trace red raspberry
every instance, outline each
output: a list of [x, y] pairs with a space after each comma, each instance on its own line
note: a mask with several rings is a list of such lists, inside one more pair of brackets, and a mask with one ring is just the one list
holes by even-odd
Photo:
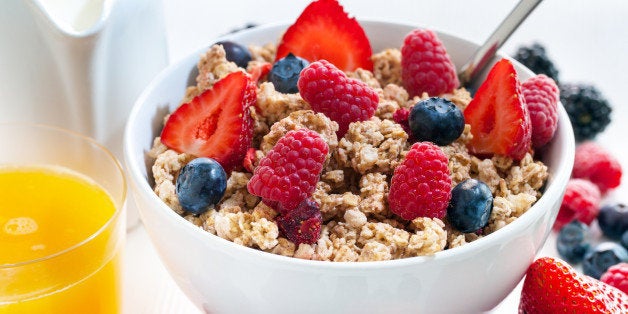
[[628, 263], [619, 263], [608, 268], [606, 272], [601, 276], [600, 281], [615, 287], [619, 289], [628, 295]]
[[459, 86], [459, 82], [454, 65], [446, 51], [445, 47], [435, 33], [431, 30], [417, 29], [410, 32], [405, 38], [401, 49], [402, 57], [402, 78], [404, 86], [409, 93], [410, 97], [419, 96], [425, 91], [431, 96], [437, 96], [446, 93], [451, 92]]
[[555, 82], [550, 78], [545, 75], [541, 74], [530, 78], [523, 82], [522, 87], [523, 96], [529, 112], [532, 126], [532, 144], [534, 148], [539, 148], [545, 145], [552, 139], [557, 128], [558, 119], [557, 106], [559, 99], [559, 90]]
[[267, 205], [278, 202], [284, 210], [288, 211], [293, 209], [304, 200], [312, 195], [319, 179], [328, 150], [328, 145], [318, 133], [307, 129], [292, 130], [284, 135], [260, 162], [247, 186], [249, 193], [262, 197]]
[[621, 166], [617, 159], [612, 156], [608, 151], [593, 142], [586, 142], [581, 144], [576, 148], [575, 155], [574, 165], [571, 177], [587, 179], [597, 185], [603, 195], [610, 189], [614, 188], [620, 185], [622, 173]]
[[412, 133], [410, 128], [409, 125], [409, 118], [410, 110], [407, 108], [401, 108], [396, 110], [393, 114], [393, 119], [396, 123], [400, 124], [404, 131], [408, 134], [409, 138], [412, 137]]
[[401, 165], [396, 168], [392, 177], [388, 198], [389, 210], [407, 220], [412, 220], [418, 217], [426, 217], [442, 219], [445, 215], [448, 204], [451, 197], [451, 180], [448, 165], [448, 158], [440, 148], [431, 142], [418, 142], [412, 145]]
[[567, 185], [566, 189], [557, 218], [553, 226], [554, 230], [559, 231], [562, 227], [562, 226], [576, 219], [588, 225], [597, 217], [600, 207], [601, 195], [599, 190], [596, 185], [587, 180], [581, 179], [570, 179]]
[[309, 199], [306, 199], [300, 203], [297, 207], [275, 218], [278, 225], [279, 229], [284, 236], [298, 246], [301, 243], [313, 244], [319, 239], [321, 230], [322, 220], [322, 216], [317, 203]]
[[349, 78], [341, 71], [332, 64], [325, 60], [320, 60], [312, 63], [302, 70], [297, 84], [301, 97], [308, 102], [313, 110], [324, 114], [332, 120], [339, 124], [339, 129], [336, 134], [340, 138], [344, 136], [351, 122], [368, 120], [373, 116], [379, 102], [379, 98], [377, 92], [365, 83], [355, 79]]

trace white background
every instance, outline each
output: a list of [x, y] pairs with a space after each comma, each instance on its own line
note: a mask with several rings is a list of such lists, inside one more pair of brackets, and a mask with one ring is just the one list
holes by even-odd
[[[623, 168], [628, 170], [628, 149], [625, 138], [628, 134], [628, 105], [623, 97], [626, 88], [628, 68], [628, 2], [620, 0], [545, 0], [511, 37], [501, 50], [512, 54], [519, 45], [538, 41], [545, 45], [560, 72], [561, 81], [594, 83], [606, 97], [613, 107], [612, 123], [597, 140], [620, 160]], [[310, 1], [304, 0], [261, 1], [243, 0], [218, 1], [202, 0], [163, 0], [170, 61], [175, 62], [201, 47], [211, 44], [216, 37], [249, 22], [260, 24], [294, 20]], [[479, 43], [483, 42], [517, 2], [510, 0], [403, 1], [399, 0], [374, 1], [370, 0], [340, 0], [346, 11], [359, 18], [373, 18], [411, 23], [455, 34]], [[140, 226], [129, 233], [126, 251], [125, 296], [125, 313], [199, 313], [178, 289], [163, 267], [150, 243], [144, 229]], [[519, 291], [515, 290], [494, 312], [499, 313], [516, 313]], [[628, 203], [628, 182], [608, 196], [606, 202], [617, 200]], [[551, 240], [542, 251], [541, 255], [555, 254]]]

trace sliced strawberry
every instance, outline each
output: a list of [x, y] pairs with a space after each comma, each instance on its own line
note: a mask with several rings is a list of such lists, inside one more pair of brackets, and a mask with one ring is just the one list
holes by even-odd
[[520, 159], [530, 150], [531, 142], [531, 124], [529, 114], [522, 95], [521, 86], [512, 63], [506, 59], [502, 59], [493, 66], [486, 79], [478, 89], [473, 99], [464, 111], [465, 122], [470, 124], [473, 137], [468, 146], [471, 153], [478, 155], [490, 155], [497, 154], [510, 156], [514, 159]]
[[519, 313], [535, 314], [540, 313], [628, 313], [628, 296], [620, 290], [593, 278], [576, 272], [569, 264], [563, 261], [549, 257], [543, 257], [534, 261], [527, 270], [520, 298]]
[[252, 81], [256, 84], [261, 80], [269, 73], [272, 68], [272, 64], [268, 62], [255, 62], [247, 68], [247, 72], [250, 74]]
[[256, 91], [255, 84], [246, 73], [238, 71], [230, 74], [219, 81], [210, 89], [205, 91], [188, 103], [182, 105], [174, 111], [168, 119], [161, 134], [161, 140], [164, 145], [176, 151], [191, 154], [198, 157], [210, 157], [218, 161], [228, 173], [237, 166], [241, 165], [247, 150], [251, 144], [253, 132], [253, 121], [249, 113], [249, 107], [256, 103]]
[[316, 0], [306, 7], [294, 24], [289, 27], [283, 36], [278, 46], [275, 61], [287, 56], [290, 52], [311, 62], [324, 59], [330, 62], [343, 71], [355, 71], [358, 67], [372, 72], [373, 64], [371, 60], [372, 50], [370, 43], [364, 31], [355, 18], [350, 18], [341, 5], [335, 0]]

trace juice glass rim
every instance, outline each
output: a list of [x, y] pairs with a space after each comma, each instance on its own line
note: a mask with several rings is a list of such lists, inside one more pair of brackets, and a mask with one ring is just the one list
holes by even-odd
[[[0, 130], [4, 128], [13, 127], [47, 130], [63, 134], [66, 136], [75, 138], [95, 148], [103, 153], [111, 160], [121, 177], [122, 185], [122, 192], [119, 198], [115, 198], [111, 193], [101, 186], [102, 189], [110, 196], [114, 203], [115, 209], [114, 213], [102, 226], [87, 237], [80, 241], [68, 247], [56, 252], [34, 259], [12, 263], [0, 264], [0, 269], [4, 269], [15, 268], [38, 263], [53, 259], [70, 253], [82, 247], [97, 237], [107, 229], [112, 224], [116, 221], [121, 214], [125, 205], [127, 197], [127, 179], [123, 168], [117, 157], [106, 147], [94, 139], [78, 132], [61, 127], [36, 123], [5, 122], [0, 124]], [[0, 166], [9, 165], [11, 164], [0, 164]]]

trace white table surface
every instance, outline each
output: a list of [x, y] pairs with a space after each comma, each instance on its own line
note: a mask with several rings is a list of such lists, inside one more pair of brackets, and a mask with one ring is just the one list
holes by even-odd
[[[628, 133], [628, 105], [623, 98], [628, 70], [628, 3], [622, 0], [592, 1], [588, 0], [545, 0], [513, 35], [501, 50], [512, 54], [519, 45], [538, 41], [545, 45], [559, 70], [562, 82], [586, 82], [595, 84], [606, 97], [613, 107], [612, 124], [596, 140], [619, 159], [624, 169], [628, 170], [628, 148], [625, 138]], [[234, 0], [220, 4], [216, 1], [198, 0], [163, 0], [170, 60], [174, 62], [200, 47], [210, 44], [214, 38], [248, 22], [260, 24], [281, 21], [293, 21], [307, 4], [308, 0], [257, 1], [249, 0]], [[363, 18], [375, 18], [413, 23], [456, 34], [480, 43], [489, 36], [493, 29], [518, 1], [510, 0], [402, 1], [340, 0], [346, 10], [355, 16]], [[139, 224], [128, 233], [125, 255], [125, 298], [124, 313], [201, 313], [185, 297], [165, 270], [143, 227]], [[516, 313], [520, 290], [520, 285], [495, 309], [493, 313]], [[628, 182], [610, 194], [605, 201], [628, 202]], [[553, 238], [551, 237], [538, 255], [556, 255]]]

